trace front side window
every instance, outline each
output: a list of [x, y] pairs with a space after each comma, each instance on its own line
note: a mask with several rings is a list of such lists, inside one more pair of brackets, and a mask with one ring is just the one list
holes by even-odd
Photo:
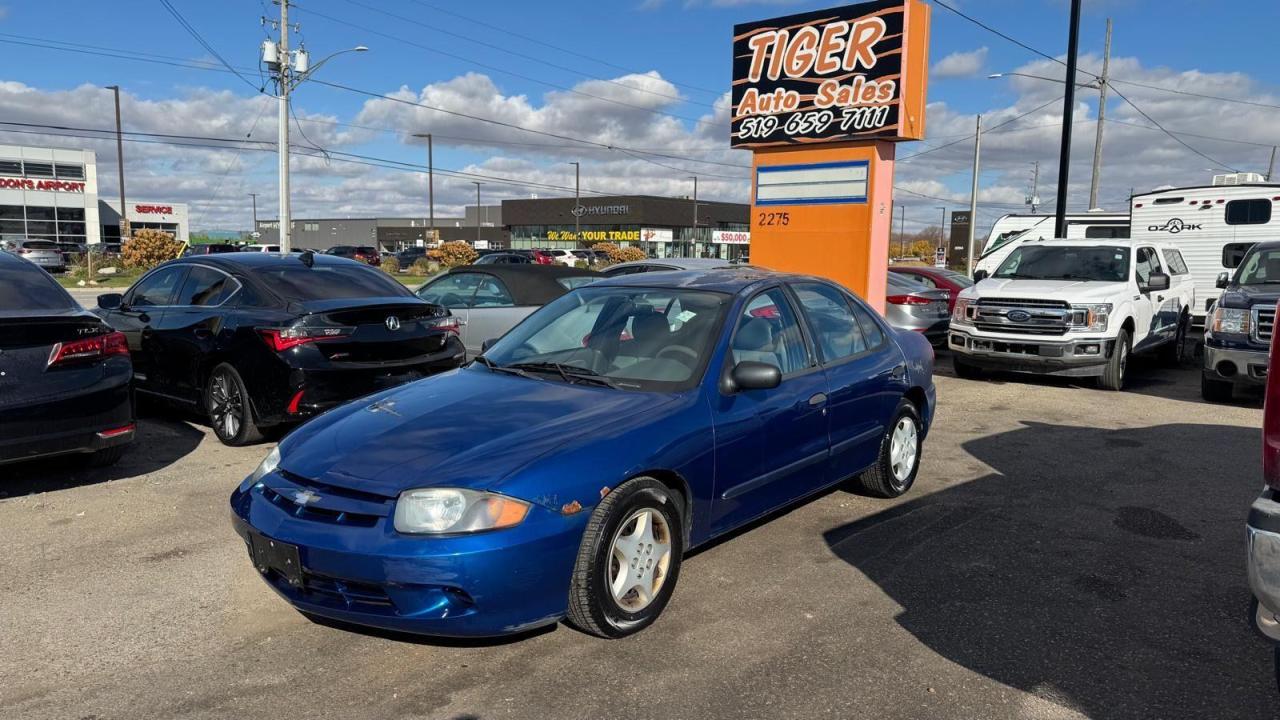
[[418, 290], [416, 295], [425, 301], [452, 309], [464, 309], [470, 307], [473, 298], [480, 283], [482, 276], [477, 273], [451, 273], [429, 283]]
[[1268, 199], [1229, 200], [1226, 204], [1226, 221], [1228, 225], [1266, 224], [1271, 221], [1272, 211], [1272, 201]]
[[1249, 254], [1241, 267], [1238, 281], [1239, 285], [1259, 285], [1271, 283], [1280, 283], [1280, 248], [1270, 248]]
[[222, 272], [201, 266], [192, 266], [174, 304], [181, 306], [201, 306], [210, 307], [220, 305], [233, 294], [239, 285], [234, 279]]
[[1144, 285], [1148, 283], [1153, 273], [1162, 273], [1162, 268], [1156, 251], [1153, 248], [1145, 247], [1138, 250], [1135, 266], [1135, 272], [1139, 284]]
[[999, 279], [1064, 280], [1112, 282], [1126, 282], [1129, 278], [1130, 249], [1126, 247], [1104, 246], [1067, 246], [1033, 245], [1015, 249], [992, 276]]
[[186, 268], [185, 266], [171, 266], [154, 272], [139, 282], [133, 289], [126, 303], [132, 307], [166, 306], [170, 304], [176, 287]]
[[792, 286], [808, 319], [824, 361], [833, 362], [865, 352], [868, 348], [861, 329], [842, 293], [832, 287], [816, 283], [805, 283]]
[[619, 390], [678, 391], [692, 387], [700, 378], [711, 353], [732, 297], [717, 292], [587, 286], [566, 294], [532, 314], [483, 355], [494, 365], [535, 376], [536, 380], [589, 384], [606, 384]]
[[753, 361], [769, 364], [779, 368], [784, 376], [810, 367], [808, 354], [798, 321], [782, 290], [775, 288], [757, 296], [748, 303], [738, 321], [733, 340], [732, 349], [733, 362]]

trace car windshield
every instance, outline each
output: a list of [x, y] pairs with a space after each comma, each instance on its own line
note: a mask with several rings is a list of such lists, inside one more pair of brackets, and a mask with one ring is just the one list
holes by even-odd
[[1280, 247], [1260, 250], [1249, 254], [1242, 265], [1239, 274], [1238, 285], [1260, 285], [1272, 283], [1280, 283]]
[[283, 299], [298, 301], [374, 297], [415, 297], [404, 285], [392, 279], [380, 270], [352, 264], [334, 265], [316, 265], [310, 269], [298, 260], [287, 264], [283, 263], [254, 269], [254, 275]]
[[596, 384], [624, 390], [659, 391], [680, 391], [696, 385], [707, 362], [732, 297], [723, 293], [651, 288], [586, 286], [563, 296], [533, 314], [485, 352], [481, 362], [495, 372], [508, 371], [571, 384]]
[[963, 289], [970, 287], [975, 284], [970, 277], [958, 272], [949, 270], [942, 270], [938, 273], [945, 277], [951, 282]]
[[1000, 279], [1070, 280], [1083, 281], [1122, 282], [1129, 280], [1130, 248], [1113, 246], [1060, 246], [1034, 245], [1016, 249], [1000, 266], [992, 277]]

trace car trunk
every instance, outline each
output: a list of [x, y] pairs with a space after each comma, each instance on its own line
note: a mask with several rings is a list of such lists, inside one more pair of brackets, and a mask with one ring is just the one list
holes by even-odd
[[310, 330], [335, 331], [342, 333], [315, 344], [327, 360], [338, 365], [355, 365], [365, 367], [400, 363], [444, 350], [450, 331], [435, 325], [435, 321], [450, 314], [441, 306], [419, 302], [407, 302], [391, 299], [372, 300], [324, 301], [307, 303], [312, 312], [303, 316], [294, 327]]
[[75, 394], [91, 388], [105, 376], [101, 359], [81, 362], [67, 362], [51, 367], [49, 363], [58, 344], [85, 340], [103, 334], [106, 330], [101, 320], [77, 309], [62, 311], [40, 311], [0, 314], [0, 409], [12, 409], [40, 400]]

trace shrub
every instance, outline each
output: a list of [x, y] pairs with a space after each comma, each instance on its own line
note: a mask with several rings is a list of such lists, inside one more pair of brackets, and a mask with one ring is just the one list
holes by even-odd
[[576, 260], [573, 265], [575, 269], [586, 270], [590, 269], [590, 263], [585, 260]]
[[427, 257], [423, 256], [415, 260], [412, 266], [412, 274], [417, 275], [424, 276], [433, 274], [433, 261]]
[[479, 255], [466, 241], [451, 241], [442, 244], [439, 248], [429, 251], [427, 257], [438, 262], [445, 267], [451, 268], [472, 263]]
[[626, 262], [631, 262], [645, 260], [647, 256], [645, 252], [641, 249], [636, 247], [621, 247], [614, 253], [610, 255], [610, 259], [614, 264]]
[[130, 238], [123, 243], [121, 252], [124, 265], [129, 268], [150, 269], [163, 262], [179, 257], [183, 249], [183, 244], [175, 240], [173, 234], [153, 229], [140, 229]]
[[391, 257], [382, 260], [380, 266], [383, 271], [389, 274], [396, 274], [400, 272], [400, 264], [398, 259]]

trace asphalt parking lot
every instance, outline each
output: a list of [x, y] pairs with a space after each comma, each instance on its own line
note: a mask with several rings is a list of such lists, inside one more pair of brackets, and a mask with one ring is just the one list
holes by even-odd
[[366, 634], [311, 623], [260, 582], [228, 520], [227, 496], [270, 447], [223, 448], [207, 428], [173, 415], [145, 417], [137, 445], [117, 467], [90, 471], [65, 460], [0, 468], [0, 523], [7, 541], [0, 583], [0, 718], [491, 718], [496, 717], [617, 718], [1261, 718], [1280, 712], [1268, 645], [1252, 633], [1244, 565], [1244, 517], [1260, 486], [1260, 402], [1245, 399], [1228, 406], [1201, 403], [1196, 370], [1134, 364], [1130, 391], [1116, 395], [1050, 380], [961, 381], [941, 360], [940, 409], [915, 489], [899, 501], [879, 501], [838, 489], [689, 557], [671, 605], [655, 626], [628, 640], [603, 642], [563, 626], [521, 638], [485, 643], [442, 642]]

